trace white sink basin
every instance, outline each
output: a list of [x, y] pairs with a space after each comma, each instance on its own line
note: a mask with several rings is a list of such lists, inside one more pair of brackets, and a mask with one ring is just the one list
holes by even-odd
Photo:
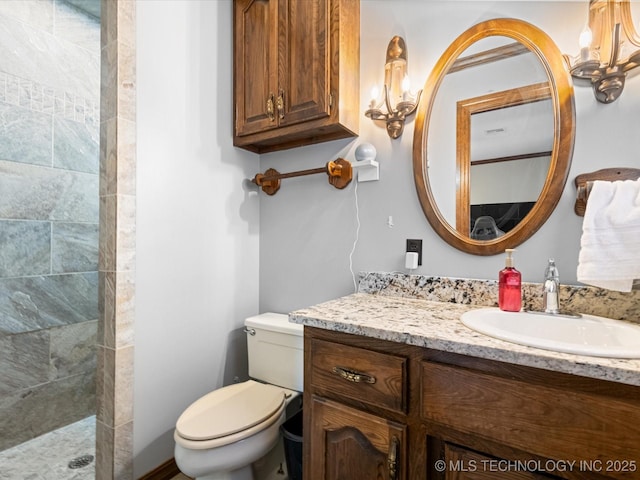
[[464, 313], [461, 317], [462, 323], [472, 329], [489, 336], [514, 343], [548, 350], [592, 356], [614, 358], [640, 358], [640, 325], [591, 315], [583, 315], [578, 318], [528, 312], [507, 312], [494, 308], [483, 308]]

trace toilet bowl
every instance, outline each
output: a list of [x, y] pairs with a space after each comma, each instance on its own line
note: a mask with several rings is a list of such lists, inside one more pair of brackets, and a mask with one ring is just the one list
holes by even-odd
[[[295, 399], [299, 400], [302, 387], [302, 326], [289, 323], [287, 315], [275, 314], [264, 314], [245, 321], [248, 342], [249, 358], [249, 374], [252, 379], [215, 390], [198, 399], [187, 408], [178, 419], [174, 433], [175, 446], [174, 453], [176, 464], [183, 473], [198, 480], [254, 480], [252, 464], [267, 455], [280, 450], [275, 448], [281, 441], [280, 427], [287, 417], [287, 407]], [[250, 364], [258, 362], [259, 367], [253, 369]], [[252, 373], [263, 377], [257, 381]], [[268, 368], [273, 362], [273, 368]]]

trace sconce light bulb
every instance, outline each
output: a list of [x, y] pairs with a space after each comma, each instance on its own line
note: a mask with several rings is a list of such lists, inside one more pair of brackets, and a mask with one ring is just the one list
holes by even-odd
[[376, 102], [378, 98], [379, 94], [379, 90], [377, 86], [378, 85], [374, 85], [371, 90], [371, 98], [372, 102]]
[[404, 92], [409, 92], [410, 90], [410, 79], [408, 75], [405, 75], [402, 81], [402, 85], [401, 85], [403, 93]]
[[590, 29], [591, 28], [586, 27], [585, 28], [581, 33], [579, 37], [579, 46], [582, 48], [589, 48], [592, 42], [592, 33]]

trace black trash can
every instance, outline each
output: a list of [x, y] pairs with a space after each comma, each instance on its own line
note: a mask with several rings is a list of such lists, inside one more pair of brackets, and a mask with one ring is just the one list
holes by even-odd
[[303, 412], [300, 410], [282, 424], [280, 428], [284, 439], [284, 445], [285, 457], [289, 480], [302, 480], [302, 452]]

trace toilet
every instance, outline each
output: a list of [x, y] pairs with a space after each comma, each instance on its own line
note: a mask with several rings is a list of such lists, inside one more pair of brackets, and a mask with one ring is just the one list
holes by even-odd
[[288, 405], [294, 407], [300, 400], [303, 387], [303, 326], [289, 322], [286, 314], [266, 313], [245, 319], [245, 330], [247, 337], [249, 380], [220, 388], [205, 395], [190, 405], [177, 420], [174, 433], [175, 447], [174, 453], [176, 464], [183, 473], [198, 480], [254, 480], [252, 464], [268, 464], [268, 457], [276, 457], [276, 464], [284, 464], [280, 427], [287, 417]]

